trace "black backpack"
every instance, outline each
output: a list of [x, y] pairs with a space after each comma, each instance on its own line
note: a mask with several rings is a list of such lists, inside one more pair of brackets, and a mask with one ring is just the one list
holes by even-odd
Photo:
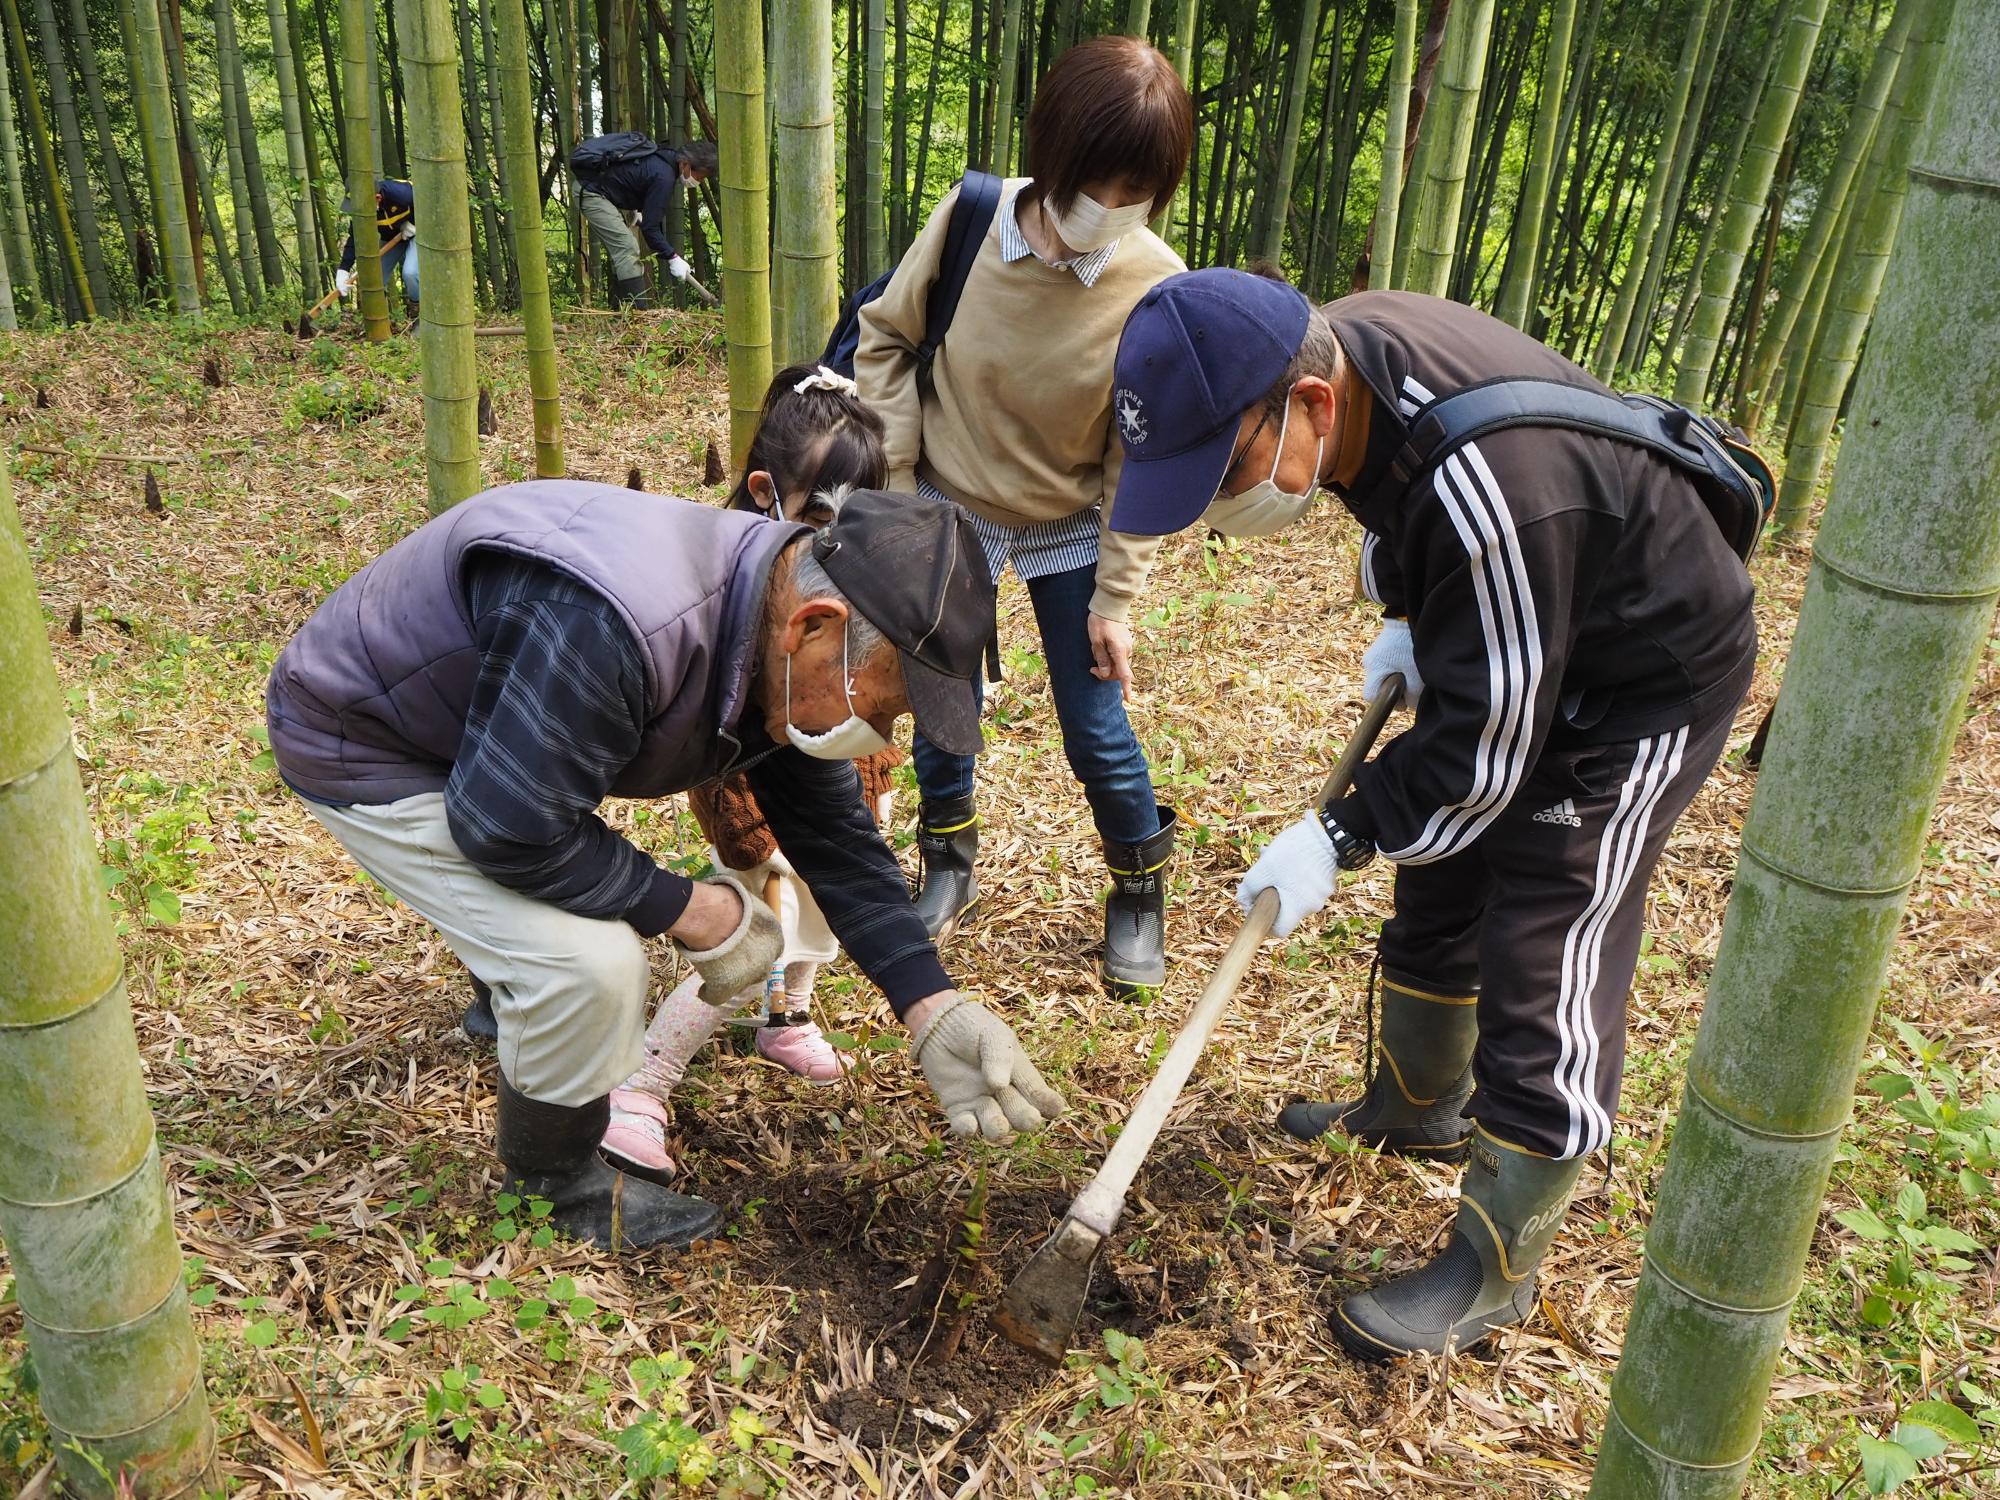
[[1502, 378], [1469, 387], [1432, 402], [1414, 415], [1407, 438], [1392, 463], [1390, 476], [1405, 490], [1437, 468], [1450, 454], [1487, 433], [1518, 426], [1556, 427], [1599, 435], [1645, 447], [1671, 461], [1692, 479], [1692, 484], [1732, 550], [1747, 564], [1777, 497], [1773, 474], [1740, 430], [1663, 398], [1642, 394], [1615, 395], [1554, 381]]
[[580, 177], [594, 177], [617, 165], [652, 155], [661, 149], [654, 140], [639, 131], [623, 131], [595, 137], [578, 144], [568, 160], [573, 172]]
[[[968, 171], [960, 181], [959, 197], [954, 204], [937, 275], [927, 296], [924, 339], [917, 349], [918, 380], [928, 386], [934, 356], [949, 327], [974, 262], [997, 210], [1004, 185], [1001, 177], [981, 171]], [[859, 310], [881, 296], [896, 272], [893, 267], [856, 292], [844, 307], [818, 363], [852, 379], [859, 338]]]

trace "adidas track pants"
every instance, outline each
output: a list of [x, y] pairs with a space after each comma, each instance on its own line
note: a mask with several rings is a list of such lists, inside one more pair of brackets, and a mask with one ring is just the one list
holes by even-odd
[[1623, 1071], [1627, 995], [1639, 955], [1650, 876], [1673, 827], [1723, 752], [1735, 707], [1706, 721], [1628, 743], [1545, 752], [1507, 808], [1468, 850], [1441, 861], [1398, 867], [1394, 915], [1381, 930], [1382, 967], [1438, 994], [1478, 993], [1479, 1036], [1474, 1061], [1475, 1090], [1467, 1113], [1498, 1138], [1559, 1159], [1589, 1154], [1609, 1144]]

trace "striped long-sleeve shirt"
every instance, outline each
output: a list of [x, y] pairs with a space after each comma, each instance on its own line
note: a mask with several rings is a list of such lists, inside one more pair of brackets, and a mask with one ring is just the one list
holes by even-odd
[[[689, 898], [692, 882], [656, 862], [602, 821], [596, 811], [637, 749], [644, 728], [645, 668], [636, 644], [608, 601], [586, 586], [533, 560], [487, 552], [471, 563], [467, 593], [482, 661], [461, 744], [444, 792], [452, 835], [467, 859], [500, 884], [580, 915], [624, 920], [643, 936], [656, 936], [677, 921]], [[788, 747], [773, 747], [759, 726], [745, 726], [746, 778], [786, 857], [813, 894], [843, 946], [901, 1015], [912, 1002], [952, 986], [910, 903], [904, 877], [862, 803], [859, 780], [851, 763], [817, 761]]]

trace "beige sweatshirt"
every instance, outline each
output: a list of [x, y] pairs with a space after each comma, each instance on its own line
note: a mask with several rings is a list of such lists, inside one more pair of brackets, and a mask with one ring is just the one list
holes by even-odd
[[[1062, 519], [1100, 504], [1107, 522], [1124, 454], [1111, 415], [1112, 367], [1126, 316], [1149, 288], [1186, 267], [1175, 252], [1147, 229], [1125, 236], [1093, 287], [1085, 287], [1069, 269], [1054, 269], [1032, 254], [1007, 264], [1000, 257], [1000, 215], [1012, 213], [1024, 179], [1011, 179], [970, 273], [950, 329], [934, 360], [932, 392], [918, 390], [915, 349], [924, 336], [926, 298], [936, 277], [957, 188], [941, 200], [880, 298], [862, 309], [855, 372], [862, 396], [885, 422], [891, 488], [914, 489], [917, 473], [979, 516], [1010, 527]], [[1160, 541], [1113, 532], [1103, 526], [1091, 612], [1124, 621], [1151, 568]]]

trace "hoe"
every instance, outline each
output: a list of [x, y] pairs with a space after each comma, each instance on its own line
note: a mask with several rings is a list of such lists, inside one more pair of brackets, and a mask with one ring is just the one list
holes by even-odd
[[[995, 1315], [994, 1324], [1013, 1343], [1054, 1363], [1060, 1362], [1081, 1315], [1094, 1265], [1122, 1216], [1131, 1184], [1278, 913], [1278, 895], [1270, 890], [1261, 893], [1213, 973], [1154, 1077], [1145, 1088], [1100, 1169], [1073, 1201], [1065, 1217], [1010, 1284]], [[1403, 692], [1403, 678], [1391, 676], [1371, 703], [1321, 791], [1318, 807], [1344, 794]]]

